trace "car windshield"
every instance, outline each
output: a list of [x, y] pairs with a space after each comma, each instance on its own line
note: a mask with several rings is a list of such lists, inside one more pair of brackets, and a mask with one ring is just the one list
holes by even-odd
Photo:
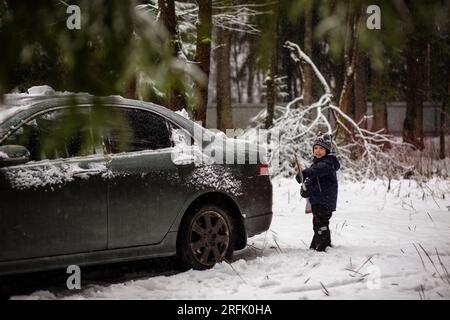
[[5, 94], [2, 96], [0, 96], [0, 123], [4, 122], [4, 121], [18, 113], [25, 110], [29, 109], [29, 107], [37, 102], [45, 101], [50, 98], [68, 98], [79, 95], [69, 92], [58, 92], [58, 94], [51, 95], [51, 97], [49, 95], [34, 93], [31, 94], [27, 93], [21, 93]]

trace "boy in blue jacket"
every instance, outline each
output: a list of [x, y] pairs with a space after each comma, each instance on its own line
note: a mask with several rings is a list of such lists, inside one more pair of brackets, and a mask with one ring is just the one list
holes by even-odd
[[[327, 247], [331, 247], [331, 236], [329, 228], [329, 221], [332, 215], [332, 212], [336, 210], [336, 206], [338, 190], [338, 184], [336, 175], [336, 171], [340, 169], [340, 164], [336, 157], [332, 152], [332, 134], [319, 135], [314, 142], [313, 149], [314, 156], [312, 165], [308, 168], [302, 171], [303, 177], [307, 182], [305, 191], [301, 187], [301, 196], [306, 198], [308, 197], [310, 201], [313, 215], [313, 224], [314, 236], [311, 243], [310, 248], [319, 251], [325, 251]], [[299, 173], [296, 178], [298, 183], [302, 183]]]

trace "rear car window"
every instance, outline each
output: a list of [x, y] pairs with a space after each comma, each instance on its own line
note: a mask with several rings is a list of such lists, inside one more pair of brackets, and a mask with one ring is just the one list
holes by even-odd
[[131, 152], [147, 150], [154, 150], [171, 147], [172, 146], [167, 123], [165, 119], [157, 115], [147, 111], [129, 108], [116, 108], [114, 107], [109, 109], [109, 112], [101, 117], [101, 120], [94, 124], [94, 131], [100, 131], [105, 140], [105, 144], [109, 153], [114, 153]]

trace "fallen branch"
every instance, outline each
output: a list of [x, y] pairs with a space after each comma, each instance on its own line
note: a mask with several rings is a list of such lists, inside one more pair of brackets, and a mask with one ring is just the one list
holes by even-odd
[[439, 264], [440, 262], [441, 267], [444, 271], [446, 275], [446, 279], [448, 284], [450, 285], [450, 276], [448, 272], [446, 267], [445, 266], [442, 262], [439, 254], [437, 250], [437, 248], [435, 248], [436, 253], [438, 258]]
[[[356, 122], [333, 103], [333, 97], [330, 87], [316, 66], [297, 44], [287, 41], [284, 46], [289, 50], [292, 60], [300, 66], [305, 63], [310, 66], [323, 88], [324, 93], [319, 99], [310, 105], [304, 105], [302, 94], [289, 102], [285, 108], [279, 107], [275, 108], [275, 112], [273, 126], [268, 130], [271, 137], [279, 137], [269, 143], [261, 138], [248, 136], [246, 138], [258, 143], [267, 145], [269, 162], [274, 176], [281, 174], [286, 177], [294, 175], [295, 171], [292, 161], [292, 154], [298, 154], [304, 159], [310, 158], [313, 145], [318, 133], [336, 133], [341, 127], [348, 135], [348, 139], [333, 146], [342, 164], [341, 170], [347, 172], [356, 179], [377, 177], [381, 174], [391, 177], [402, 177], [407, 173], [412, 171], [415, 167], [398, 162], [393, 154], [384, 151], [384, 145], [388, 144], [403, 154], [411, 145], [396, 140], [394, 136], [383, 132], [382, 130], [372, 131], [360, 127], [362, 121]], [[265, 128], [266, 110], [262, 110], [257, 116], [252, 119], [252, 128], [248, 128], [247, 131]], [[328, 118], [326, 112], [335, 116], [336, 123], [332, 124]], [[366, 115], [362, 120], [367, 119]]]
[[273, 239], [279, 250], [279, 253], [283, 253], [280, 246], [279, 245], [275, 238]]
[[428, 212], [426, 212], [430, 219], [433, 223], [434, 225], [434, 222], [431, 216]]
[[321, 281], [320, 283], [323, 289], [322, 292], [324, 292], [325, 295], [329, 296], [330, 294], [328, 290], [323, 284]]
[[231, 267], [231, 268], [239, 277], [246, 285], [247, 283], [242, 277], [235, 269], [230, 262], [226, 259], [223, 260]]
[[[345, 268], [343, 269], [351, 272], [352, 272], [356, 274], [358, 274], [362, 276], [364, 276], [363, 274], [355, 270], [349, 268]], [[355, 275], [351, 275], [349, 276], [355, 277]]]
[[421, 260], [423, 267], [425, 271], [427, 270], [423, 259], [419, 251], [414, 243], [413, 244], [413, 245], [416, 250], [416, 251], [418, 254]]
[[371, 256], [357, 269], [358, 273], [360, 269], [361, 271], [361, 269], [367, 262], [371, 262], [373, 264], [371, 261], [371, 260], [373, 256]]
[[428, 258], [433, 266], [435, 268], [436, 272], [444, 283], [446, 282], [437, 269], [437, 268], [427, 251], [423, 248], [423, 247], [420, 243], [418, 244], [425, 253]]

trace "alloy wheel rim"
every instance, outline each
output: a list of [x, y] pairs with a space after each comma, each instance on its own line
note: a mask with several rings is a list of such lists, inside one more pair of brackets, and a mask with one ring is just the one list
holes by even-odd
[[203, 265], [211, 266], [220, 261], [224, 258], [228, 249], [230, 236], [229, 235], [229, 229], [225, 218], [220, 214], [214, 211], [205, 211], [194, 220], [190, 229], [189, 240], [191, 250], [196, 261]]

